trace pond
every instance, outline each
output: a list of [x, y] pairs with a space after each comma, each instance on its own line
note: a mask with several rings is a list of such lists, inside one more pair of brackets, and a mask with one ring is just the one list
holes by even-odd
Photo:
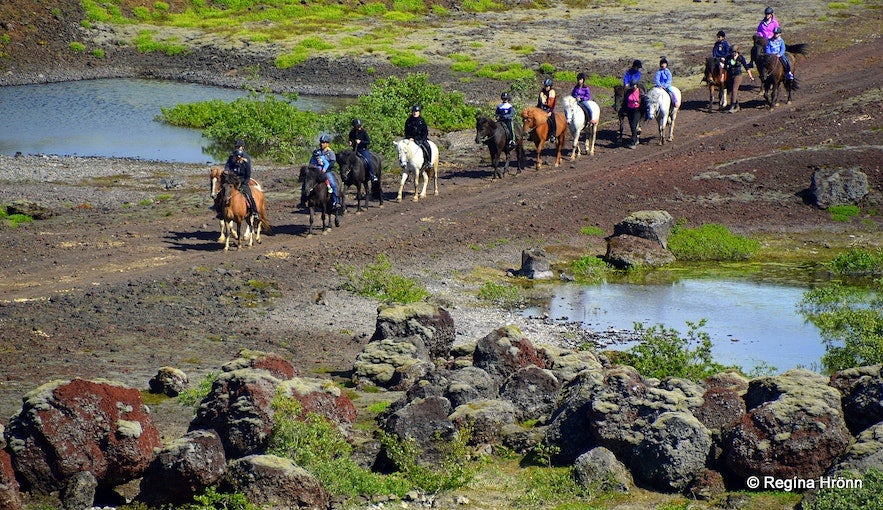
[[[737, 365], [750, 372], [754, 367], [773, 366], [778, 373], [798, 366], [819, 372], [821, 358], [825, 351], [819, 331], [799, 314], [796, 307], [809, 287], [769, 282], [732, 279], [683, 278], [673, 282], [657, 284], [606, 283], [598, 285], [567, 284], [555, 287], [551, 300], [546, 304], [525, 309], [524, 314], [529, 316], [548, 315], [551, 319], [578, 322], [583, 328], [606, 336], [606, 332], [632, 330], [635, 323], [641, 323], [646, 327], [661, 324], [667, 329], [676, 329], [684, 338], [689, 329], [686, 323], [706, 319], [708, 323], [700, 330], [710, 334], [715, 361], [729, 365]], [[636, 343], [614, 343], [607, 348], [626, 350]]]
[[[0, 87], [0, 118], [6, 119], [6, 128], [0, 131], [0, 154], [45, 154], [83, 156], [118, 157], [188, 163], [214, 163], [209, 149], [210, 141], [202, 136], [200, 130], [175, 127], [156, 120], [161, 108], [179, 104], [217, 99], [232, 101], [249, 93], [245, 90], [206, 86], [179, 82], [136, 79], [102, 79], [31, 85]], [[321, 112], [353, 102], [352, 98], [301, 95], [294, 104], [300, 109]]]

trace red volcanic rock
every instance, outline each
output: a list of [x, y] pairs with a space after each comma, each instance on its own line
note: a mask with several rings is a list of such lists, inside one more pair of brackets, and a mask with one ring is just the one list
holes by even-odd
[[349, 396], [331, 381], [317, 378], [294, 378], [280, 384], [278, 393], [297, 399], [303, 407], [303, 413], [316, 413], [324, 417], [334, 424], [348, 439], [352, 434], [352, 427], [357, 415], [357, 411]]
[[[0, 508], [7, 510], [19, 510], [23, 507], [19, 491], [19, 485], [15, 478], [11, 458], [9, 454], [4, 450], [0, 450]], [[0, 426], [0, 436], [4, 427]]]
[[9, 447], [15, 470], [28, 491], [46, 493], [63, 488], [70, 477], [82, 471], [91, 472], [100, 485], [112, 486], [124, 483], [141, 476], [151, 459], [154, 448], [160, 446], [160, 436], [138, 390], [112, 381], [75, 379], [70, 381], [56, 381], [45, 384], [25, 395], [22, 410], [11, 421], [8, 428]]
[[260, 369], [265, 370], [278, 379], [283, 380], [289, 379], [301, 373], [288, 361], [277, 354], [245, 349], [241, 349], [237, 354], [237, 358], [225, 364], [222, 368], [225, 372], [229, 372], [245, 368]]

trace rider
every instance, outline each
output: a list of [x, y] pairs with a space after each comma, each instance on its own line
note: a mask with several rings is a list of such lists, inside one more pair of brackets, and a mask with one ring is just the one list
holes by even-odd
[[324, 175], [324, 181], [332, 198], [332, 209], [336, 210], [340, 208], [338, 193], [338, 188], [336, 180], [331, 172], [332, 168], [332, 165], [326, 157], [322, 148], [313, 151], [309, 164], [318, 168], [321, 169]]
[[654, 79], [654, 86], [664, 88], [671, 97], [673, 107], [678, 109], [679, 105], [676, 95], [672, 89], [673, 83], [673, 77], [671, 72], [668, 68], [668, 62], [665, 56], [662, 56], [659, 63], [659, 69], [656, 73]]
[[235, 140], [235, 148], [228, 158], [225, 166], [225, 170], [235, 173], [240, 179], [239, 191], [247, 198], [252, 215], [253, 220], [259, 220], [259, 214], [253, 197], [251, 191], [250, 184], [252, 169], [251, 158], [244, 150], [244, 140]]
[[786, 80], [794, 80], [794, 76], [791, 70], [791, 65], [786, 53], [786, 45], [780, 34], [782, 28], [776, 27], [773, 32], [773, 36], [767, 43], [765, 50], [766, 53], [772, 55], [778, 55], [786, 72]]
[[511, 95], [507, 92], [503, 92], [501, 95], [501, 102], [496, 108], [495, 114], [497, 121], [502, 123], [506, 128], [508, 140], [508, 147], [510, 150], [515, 148], [516, 144], [514, 137], [513, 122], [515, 111], [514, 107], [511, 103]]
[[572, 88], [571, 96], [577, 99], [578, 104], [585, 110], [587, 120], [592, 118], [591, 109], [589, 106], [589, 102], [591, 99], [591, 92], [589, 87], [585, 83], [586, 75], [580, 71], [577, 76], [577, 82], [573, 89]]
[[723, 67], [724, 62], [726, 58], [730, 53], [730, 46], [726, 38], [726, 34], [723, 30], [719, 30], [716, 35], [716, 41], [713, 47], [712, 53], [712, 57], [714, 60], [716, 65]]
[[370, 145], [370, 138], [367, 132], [363, 128], [361, 119], [356, 118], [351, 121], [353, 127], [349, 133], [348, 139], [352, 148], [364, 158], [366, 162], [366, 166], [371, 181], [376, 183], [377, 179], [371, 161], [371, 154], [368, 148]]
[[[333, 169], [336, 163], [336, 156], [334, 152], [329, 146], [331, 138], [329, 134], [322, 134], [319, 139], [319, 143], [320, 147], [317, 150], [321, 151], [324, 158], [328, 163], [328, 168]], [[301, 197], [299, 207], [306, 207], [306, 182], [302, 183]], [[310, 164], [316, 164], [316, 166], [323, 166], [313, 162], [314, 157], [310, 162]]]
[[779, 28], [779, 24], [774, 14], [773, 8], [767, 6], [764, 11], [764, 17], [757, 27], [756, 36], [762, 38], [766, 41], [773, 37], [775, 29]]
[[404, 137], [412, 140], [423, 150], [425, 163], [431, 161], [431, 151], [428, 144], [428, 127], [425, 121], [421, 115], [421, 107], [418, 103], [411, 107], [411, 115], [406, 121], [404, 127]]
[[751, 71], [752, 64], [748, 63], [743, 55], [740, 53], [738, 45], [734, 45], [730, 47], [731, 52], [724, 63], [729, 77], [729, 91], [731, 98], [731, 105], [728, 111], [732, 113], [740, 110], [738, 99], [738, 93], [742, 80], [742, 69], [746, 70], [751, 81], [755, 81]]
[[553, 88], [553, 80], [549, 78], [545, 79], [542, 87], [538, 95], [537, 106], [548, 113], [551, 133], [548, 139], [550, 143], [556, 143], [556, 132], [557, 134], [556, 120], [554, 110], [556, 99], [556, 92]]
[[623, 85], [625, 89], [623, 100], [623, 107], [629, 95], [635, 87], [639, 87], [642, 77], [641, 68], [642, 70], [642, 62], [639, 60], [634, 60], [631, 67], [626, 71], [623, 77]]

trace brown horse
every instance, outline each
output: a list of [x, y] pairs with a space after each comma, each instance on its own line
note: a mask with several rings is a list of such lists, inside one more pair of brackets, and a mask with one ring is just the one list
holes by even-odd
[[[790, 104], [792, 99], [792, 91], [798, 89], [797, 79], [787, 80], [785, 68], [778, 55], [764, 54], [758, 57], [757, 65], [760, 75], [764, 77], [762, 82], [764, 97], [769, 107], [772, 108], [778, 105], [778, 93], [780, 85], [784, 84], [784, 87], [787, 93], [786, 104]], [[796, 64], [794, 56], [789, 54], [788, 56], [791, 66], [792, 74], [795, 70]]]
[[[485, 144], [489, 149], [494, 174], [494, 178], [502, 178], [508, 171], [510, 152], [515, 152], [517, 167], [517, 174], [521, 174], [524, 164], [524, 152], [521, 126], [513, 121], [513, 130], [515, 147], [510, 150], [507, 140], [507, 133], [504, 124], [481, 115], [476, 121], [476, 131], [475, 144]], [[500, 158], [505, 153], [501, 171], [500, 168]]]
[[[229, 250], [230, 237], [236, 238], [238, 243], [236, 247], [241, 248], [243, 241], [243, 237], [249, 237], [248, 246], [252, 246], [254, 241], [261, 243], [261, 229], [269, 231], [270, 227], [266, 214], [263, 190], [258, 182], [253, 179], [250, 182], [251, 191], [261, 219], [253, 224], [248, 206], [248, 200], [239, 190], [240, 181], [236, 174], [226, 171], [221, 167], [212, 167], [210, 171], [211, 193], [215, 203], [215, 207], [222, 217], [220, 221], [221, 234], [217, 242], [225, 242], [224, 252]], [[242, 223], [246, 224], [245, 233], [241, 232]], [[231, 236], [225, 235], [228, 230]], [[236, 229], [232, 229], [235, 223]]]
[[727, 92], [728, 88], [727, 85], [729, 77], [727, 71], [719, 60], [712, 58], [707, 58], [704, 75], [702, 81], [707, 83], [709, 91], [708, 113], [712, 111], [714, 102], [715, 88], [717, 90], [719, 110], [723, 110], [728, 104]]
[[[535, 107], [529, 107], [522, 110], [521, 114], [522, 120], [524, 137], [528, 140], [533, 141], [536, 146], [536, 169], [538, 170], [542, 164], [542, 150], [549, 137], [550, 126], [549, 125], [549, 114], [541, 108]], [[568, 130], [567, 121], [565, 117], [562, 113], [555, 113], [556, 127], [556, 135], [557, 154], [554, 167], [558, 167], [562, 160], [562, 150], [565, 143]]]
[[303, 165], [300, 169], [298, 182], [305, 182], [307, 202], [309, 209], [309, 226], [308, 235], [313, 235], [314, 219], [314, 211], [320, 211], [323, 233], [327, 233], [332, 227], [332, 214], [335, 228], [340, 226], [340, 216], [344, 214], [346, 209], [344, 187], [341, 179], [338, 173], [330, 170], [328, 171], [338, 183], [337, 189], [340, 208], [335, 211], [332, 206], [333, 198], [326, 183], [326, 173], [320, 168], [314, 165]]

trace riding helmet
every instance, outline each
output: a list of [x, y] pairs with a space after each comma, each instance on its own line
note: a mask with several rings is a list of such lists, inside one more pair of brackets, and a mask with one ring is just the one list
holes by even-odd
[[244, 140], [240, 139], [237, 139], [234, 146], [237, 147], [244, 147], [245, 143]]
[[773, 31], [774, 34], [780, 34], [782, 31], [780, 27], [775, 27]]
[[660, 67], [663, 64], [668, 64], [667, 58], [664, 56], [662, 56], [659, 63]]
[[313, 157], [319, 159], [317, 158], [323, 157], [323, 153], [321, 149], [317, 149], [313, 151], [312, 155]]
[[769, 7], [766, 7], [764, 11], [765, 16], [766, 15], [773, 14], [773, 8]]
[[726, 35], [725, 32], [723, 30], [719, 30], [717, 33], [717, 37], [724, 37], [725, 39]]
[[319, 142], [322, 143], [330, 143], [330, 136], [327, 134], [322, 134], [319, 138]]
[[511, 95], [507, 92], [503, 92], [501, 95], [501, 100], [507, 101], [511, 99]]
[[547, 78], [546, 80], [545, 78], [544, 84], [543, 82], [544, 87], [549, 87], [553, 86], [553, 80], [549, 78]]
[[233, 151], [233, 155], [239, 157], [244, 157], [244, 151], [241, 149], [237, 149]]
[[353, 127], [357, 127], [362, 126], [362, 122], [360, 119], [356, 118], [355, 117], [352, 121], [352, 125]]
[[421, 111], [421, 107], [419, 104], [415, 104], [412, 108], [412, 112], [419, 112]]
[[634, 68], [638, 69], [642, 69], [642, 62], [639, 60], [634, 60], [632, 66]]

